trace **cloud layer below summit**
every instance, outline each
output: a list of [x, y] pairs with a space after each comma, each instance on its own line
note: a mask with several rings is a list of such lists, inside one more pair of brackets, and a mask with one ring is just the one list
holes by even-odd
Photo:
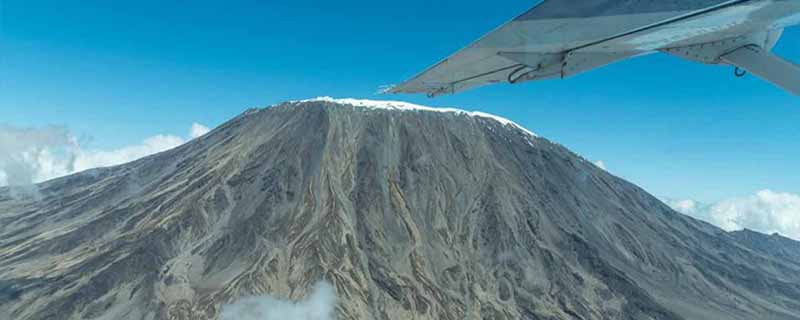
[[87, 148], [81, 145], [73, 132], [66, 127], [60, 126], [50, 126], [35, 128], [22, 128], [6, 125], [0, 125], [0, 186], [30, 188], [36, 183], [94, 168], [118, 165], [139, 159], [146, 156], [171, 149], [207, 133], [210, 129], [198, 123], [192, 124], [186, 137], [160, 134], [149, 137], [139, 143], [112, 150], [99, 150]]
[[667, 204], [677, 211], [711, 223], [727, 231], [733, 231], [748, 229], [769, 234], [777, 233], [796, 240], [800, 240], [800, 195], [790, 193], [762, 190], [751, 195], [728, 199], [712, 204], [703, 204], [693, 200], [666, 200]]

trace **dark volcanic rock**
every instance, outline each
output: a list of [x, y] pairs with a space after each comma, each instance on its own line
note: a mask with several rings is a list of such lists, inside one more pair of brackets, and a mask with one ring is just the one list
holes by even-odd
[[560, 146], [494, 119], [461, 113], [355, 107], [328, 101], [295, 102], [245, 113], [203, 137], [172, 150], [125, 165], [83, 173], [40, 184], [41, 200], [13, 200], [0, 190], [0, 317], [19, 319], [214, 319], [223, 304], [244, 296], [263, 294], [295, 299], [305, 296], [312, 285], [323, 278], [333, 284], [338, 294], [337, 319], [800, 319], [800, 262], [768, 250], [756, 250], [723, 231], [674, 212], [641, 189], [611, 175]]

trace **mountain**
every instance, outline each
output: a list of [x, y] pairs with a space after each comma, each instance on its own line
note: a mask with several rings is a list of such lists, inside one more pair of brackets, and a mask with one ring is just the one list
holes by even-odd
[[782, 236], [778, 234], [768, 235], [750, 230], [744, 230], [731, 232], [734, 238], [741, 244], [753, 250], [761, 252], [765, 252], [774, 257], [777, 257], [783, 260], [789, 260], [800, 264], [800, 242]]
[[267, 296], [278, 299], [325, 301], [324, 295], [310, 292], [322, 280], [336, 293], [336, 319], [800, 319], [800, 262], [761, 247], [745, 245], [737, 236], [678, 213], [639, 188], [599, 168], [561, 146], [533, 134], [506, 120], [479, 113], [431, 109], [402, 103], [349, 100], [315, 99], [250, 110], [207, 134], [180, 147], [121, 166], [94, 170], [40, 184], [37, 198], [12, 198], [9, 189], [0, 189], [0, 319], [216, 319], [227, 305], [249, 296]]

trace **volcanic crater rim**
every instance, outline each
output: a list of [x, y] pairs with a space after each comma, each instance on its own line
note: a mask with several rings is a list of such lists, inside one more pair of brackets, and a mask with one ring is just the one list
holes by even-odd
[[412, 111], [434, 112], [441, 113], [450, 113], [491, 120], [498, 122], [502, 125], [515, 128], [534, 138], [540, 138], [539, 135], [509, 119], [480, 111], [469, 111], [455, 108], [443, 107], [433, 107], [420, 105], [401, 101], [360, 99], [348, 98], [335, 98], [328, 96], [322, 96], [309, 99], [289, 101], [283, 104], [301, 104], [317, 102], [325, 102], [345, 106], [351, 106], [374, 110], [389, 110], [405, 112]]

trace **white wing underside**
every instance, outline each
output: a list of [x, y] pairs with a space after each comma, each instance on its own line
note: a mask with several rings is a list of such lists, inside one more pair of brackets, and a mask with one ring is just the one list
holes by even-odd
[[[504, 25], [413, 78], [389, 89], [389, 93], [426, 93], [431, 96], [455, 93], [480, 86], [497, 83], [511, 83], [552, 78], [565, 78], [624, 59], [650, 52], [733, 37], [771, 28], [780, 28], [769, 19], [757, 20], [753, 16], [797, 12], [800, 1], [694, 0], [665, 1], [587, 0], [578, 1], [548, 0]], [[636, 7], [627, 2], [636, 3]]]

